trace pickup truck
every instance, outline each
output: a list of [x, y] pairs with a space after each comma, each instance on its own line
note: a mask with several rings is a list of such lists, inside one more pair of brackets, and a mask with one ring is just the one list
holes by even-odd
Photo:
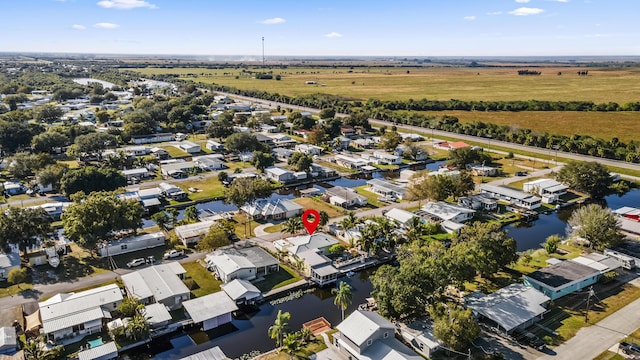
[[163, 255], [163, 259], [169, 259], [179, 257], [184, 255], [184, 250], [178, 250], [174, 249], [167, 252]]
[[620, 351], [621, 349], [624, 354], [630, 355], [628, 354], [640, 355], [640, 347], [639, 345], [625, 342], [620, 342], [619, 347]]

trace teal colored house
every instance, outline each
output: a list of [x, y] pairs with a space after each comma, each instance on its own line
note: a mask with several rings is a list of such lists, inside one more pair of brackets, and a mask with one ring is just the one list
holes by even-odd
[[580, 291], [597, 282], [603, 272], [594, 268], [575, 261], [566, 260], [544, 268], [524, 276], [524, 283], [538, 290], [547, 296], [552, 300], [555, 300], [569, 294]]

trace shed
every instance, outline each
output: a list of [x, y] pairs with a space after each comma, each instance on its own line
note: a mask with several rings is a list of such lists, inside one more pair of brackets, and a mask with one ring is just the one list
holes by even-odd
[[115, 342], [109, 342], [102, 345], [78, 352], [78, 360], [107, 360], [116, 359], [118, 356], [118, 350], [116, 346]]
[[15, 328], [11, 326], [5, 327], [0, 327], [0, 354], [9, 354], [15, 352], [17, 349], [17, 343], [18, 345], [17, 339], [16, 332]]
[[228, 283], [220, 285], [222, 289], [234, 302], [239, 303], [254, 302], [262, 297], [260, 290], [248, 281], [240, 279], [236, 279]]

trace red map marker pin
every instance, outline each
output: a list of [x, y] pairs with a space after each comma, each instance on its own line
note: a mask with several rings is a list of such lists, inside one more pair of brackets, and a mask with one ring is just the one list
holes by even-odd
[[[302, 217], [302, 222], [304, 226], [310, 235], [314, 233], [318, 226], [320, 221], [320, 216], [318, 211], [313, 209], [310, 209], [303, 212]], [[309, 216], [313, 216], [313, 220], [309, 220]]]

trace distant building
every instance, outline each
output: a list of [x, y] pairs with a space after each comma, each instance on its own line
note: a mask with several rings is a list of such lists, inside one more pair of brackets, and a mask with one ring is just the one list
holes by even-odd
[[135, 135], [131, 137], [131, 142], [134, 144], [146, 144], [151, 143], [168, 142], [174, 140], [174, 135], [171, 133], [156, 133], [158, 134], [140, 135]]
[[190, 154], [198, 153], [202, 151], [201, 146], [195, 143], [188, 141], [182, 141], [174, 145], [174, 146], [181, 150]]
[[349, 208], [355, 206], [364, 206], [368, 203], [368, 199], [364, 196], [360, 195], [352, 189], [339, 186], [334, 186], [326, 190], [323, 196], [323, 200], [328, 202], [334, 205], [340, 206], [345, 208]]
[[293, 201], [285, 199], [270, 200], [264, 199], [258, 199], [252, 203], [246, 204], [239, 209], [256, 219], [279, 220], [301, 215], [303, 211], [303, 207]]
[[293, 172], [279, 167], [269, 167], [264, 169], [264, 173], [267, 178], [281, 183], [291, 182], [296, 179]]
[[559, 200], [560, 196], [566, 194], [569, 187], [555, 180], [551, 179], [539, 179], [534, 181], [523, 183], [523, 191], [527, 193], [531, 193], [536, 194], [542, 197], [542, 202], [547, 203], [553, 203]]
[[20, 269], [21, 263], [20, 254], [11, 252], [6, 254], [0, 253], [0, 280], [5, 280], [8, 278], [8, 274], [14, 269]]

